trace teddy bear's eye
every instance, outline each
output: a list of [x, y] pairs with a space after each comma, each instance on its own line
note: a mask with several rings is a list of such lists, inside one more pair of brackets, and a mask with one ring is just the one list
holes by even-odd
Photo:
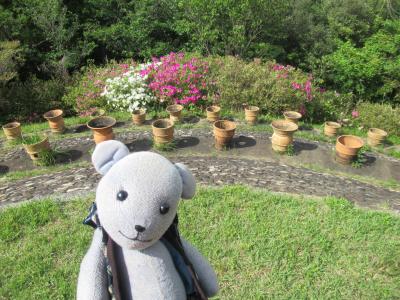
[[169, 205], [167, 204], [162, 204], [160, 207], [160, 213], [163, 214], [163, 215], [168, 213], [169, 209]]
[[126, 191], [122, 190], [120, 191], [119, 191], [117, 195], [117, 199], [120, 201], [124, 201], [128, 196], [128, 193]]

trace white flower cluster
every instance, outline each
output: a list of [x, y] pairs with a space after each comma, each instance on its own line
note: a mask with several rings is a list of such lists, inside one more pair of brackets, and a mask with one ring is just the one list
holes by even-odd
[[105, 88], [102, 94], [106, 98], [107, 102], [113, 109], [132, 112], [140, 108], [146, 109], [149, 103], [157, 99], [153, 96], [146, 83], [147, 76], [140, 76], [139, 71], [147, 67], [144, 63], [135, 67], [131, 67], [129, 71], [118, 77], [107, 79]]

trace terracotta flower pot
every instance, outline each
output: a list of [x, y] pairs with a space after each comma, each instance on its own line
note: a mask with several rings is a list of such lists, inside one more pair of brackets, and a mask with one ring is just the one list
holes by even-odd
[[183, 109], [183, 106], [178, 104], [174, 104], [176, 105], [171, 105], [166, 108], [166, 110], [170, 115], [170, 120], [174, 122], [179, 122], [181, 119], [181, 113]]
[[381, 129], [375, 128], [370, 128], [368, 132], [367, 142], [368, 144], [369, 145], [374, 147], [382, 144], [386, 138], [387, 136], [387, 132]]
[[10, 140], [20, 139], [22, 138], [21, 131], [21, 124], [18, 122], [12, 122], [2, 126], [4, 133], [7, 139]]
[[168, 119], [161, 119], [154, 121], [152, 124], [152, 130], [155, 144], [164, 144], [172, 142], [174, 137], [174, 122]]
[[210, 106], [206, 108], [207, 118], [208, 121], [210, 122], [214, 122], [218, 120], [219, 120], [220, 110], [221, 108], [218, 106], [213, 105], [215, 106]]
[[298, 129], [298, 125], [288, 120], [274, 120], [271, 125], [274, 131], [273, 135], [272, 136], [272, 147], [274, 151], [283, 153], [287, 151], [288, 146], [292, 144], [293, 142], [293, 135]]
[[299, 112], [293, 111], [285, 111], [283, 114], [286, 120], [287, 120], [296, 124], [298, 124], [299, 118], [300, 120], [302, 116]]
[[248, 124], [251, 125], [255, 125], [257, 122], [259, 110], [259, 107], [255, 106], [247, 106], [249, 107], [245, 107], [245, 118]]
[[213, 129], [215, 140], [215, 145], [216, 149], [221, 150], [225, 148], [231, 141], [235, 133], [236, 125], [234, 122], [226, 120], [218, 120], [220, 121], [215, 121], [213, 125]]
[[42, 140], [39, 142], [32, 144], [27, 144], [23, 143], [25, 150], [30, 157], [31, 159], [35, 161], [39, 159], [39, 153], [44, 150], [51, 150], [51, 149], [48, 137], [46, 136], [44, 136]]
[[87, 127], [91, 129], [93, 131], [93, 135], [95, 143], [98, 144], [101, 142], [114, 139], [115, 135], [114, 135], [112, 127], [116, 124], [116, 120], [114, 118], [106, 116], [101, 116], [103, 117], [98, 117], [94, 118], [87, 123]]
[[54, 109], [56, 110], [51, 110], [45, 113], [43, 116], [48, 121], [50, 129], [51, 129], [52, 133], [60, 134], [64, 132], [65, 128], [63, 116], [63, 111], [60, 109]]
[[332, 137], [337, 135], [338, 131], [341, 127], [341, 125], [339, 123], [330, 121], [326, 121], [324, 127], [324, 134], [327, 136]]
[[137, 109], [132, 112], [132, 120], [135, 125], [141, 125], [145, 122], [146, 118], [146, 111], [143, 109]]
[[344, 164], [350, 164], [354, 159], [357, 155], [359, 150], [363, 147], [364, 143], [362, 139], [356, 136], [350, 135], [342, 135], [337, 138], [336, 145], [336, 159], [339, 163]]

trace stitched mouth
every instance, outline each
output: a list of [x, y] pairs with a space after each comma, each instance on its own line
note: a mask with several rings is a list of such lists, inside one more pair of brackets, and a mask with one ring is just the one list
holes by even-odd
[[143, 240], [139, 239], [139, 232], [136, 237], [132, 238], [129, 237], [124, 234], [123, 232], [119, 231], [118, 231], [122, 236], [128, 239], [133, 241], [148, 242], [152, 241], [151, 239], [149, 240]]

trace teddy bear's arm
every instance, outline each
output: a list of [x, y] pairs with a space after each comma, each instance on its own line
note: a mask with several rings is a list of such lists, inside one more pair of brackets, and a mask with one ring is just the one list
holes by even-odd
[[102, 233], [101, 229], [96, 229], [94, 233], [91, 245], [81, 263], [77, 289], [77, 299], [80, 300], [109, 300], [109, 294], [107, 288], [107, 281], [106, 264], [103, 252], [102, 237]]
[[207, 297], [211, 297], [217, 294], [219, 288], [216, 274], [215, 272], [207, 260], [203, 257], [201, 253], [188, 242], [181, 237], [182, 242], [185, 252], [193, 266], [198, 276], [201, 285]]

